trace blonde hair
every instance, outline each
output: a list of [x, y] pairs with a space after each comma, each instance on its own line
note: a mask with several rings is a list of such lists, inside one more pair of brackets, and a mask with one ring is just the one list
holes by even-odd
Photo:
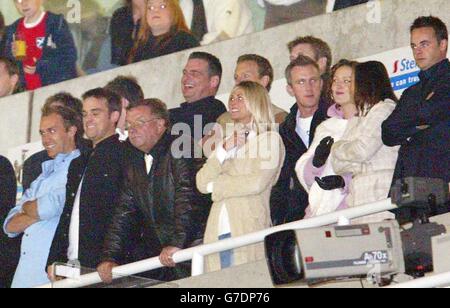
[[258, 83], [249, 81], [244, 81], [235, 87], [232, 92], [234, 92], [239, 89], [243, 91], [246, 103], [246, 107], [251, 114], [253, 118], [252, 126], [255, 128], [258, 135], [265, 132], [274, 130], [275, 119], [270, 97], [267, 89]]

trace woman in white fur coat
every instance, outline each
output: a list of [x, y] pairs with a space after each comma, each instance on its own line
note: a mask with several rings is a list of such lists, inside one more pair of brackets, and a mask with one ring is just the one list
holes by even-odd
[[[387, 70], [382, 63], [374, 61], [358, 64], [355, 69], [354, 87], [357, 116], [349, 120], [346, 130], [340, 141], [335, 142], [331, 150], [331, 160], [334, 171], [339, 175], [352, 174], [352, 180], [349, 189], [349, 194], [346, 200], [349, 207], [355, 207], [382, 200], [388, 197], [398, 156], [399, 147], [388, 147], [383, 144], [382, 137], [382, 124], [394, 110], [398, 101], [392, 88]], [[382, 220], [396, 218], [391, 212], [384, 212], [353, 221], [355, 223], [364, 223], [377, 222]]]
[[309, 206], [306, 211], [305, 219], [323, 215], [339, 210], [347, 208], [346, 199], [351, 178], [351, 173], [343, 176], [337, 176], [332, 166], [329, 157], [333, 143], [341, 139], [347, 127], [348, 120], [354, 117], [357, 113], [352, 85], [354, 81], [354, 70], [357, 62], [342, 60], [332, 68], [332, 72], [331, 97], [335, 104], [329, 110], [327, 115], [331, 118], [324, 122], [317, 128], [314, 140], [309, 149], [299, 160], [296, 166], [296, 173], [302, 185], [309, 194]]

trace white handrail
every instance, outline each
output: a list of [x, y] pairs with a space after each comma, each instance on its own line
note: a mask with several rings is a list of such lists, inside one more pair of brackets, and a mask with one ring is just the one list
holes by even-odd
[[446, 273], [439, 274], [431, 276], [418, 279], [403, 283], [386, 287], [387, 288], [395, 289], [408, 288], [417, 288], [415, 289], [422, 288], [439, 288], [450, 287], [450, 272], [446, 272]]
[[[357, 207], [335, 212], [329, 214], [276, 227], [238, 237], [225, 240], [210, 244], [194, 247], [177, 252], [173, 257], [174, 263], [180, 263], [193, 260], [192, 273], [196, 275], [200, 275], [204, 273], [204, 257], [208, 255], [259, 243], [263, 241], [267, 235], [282, 231], [296, 229], [304, 229], [320, 227], [337, 223], [341, 218], [354, 219], [398, 208], [395, 204], [392, 204], [391, 199], [386, 199], [381, 201]], [[158, 257], [155, 257], [150, 259], [117, 267], [112, 272], [119, 277], [131, 276], [163, 267]], [[78, 288], [100, 283], [101, 279], [97, 273], [91, 273], [93, 274], [83, 275], [78, 280], [66, 279], [55, 283], [42, 286], [39, 288]]]

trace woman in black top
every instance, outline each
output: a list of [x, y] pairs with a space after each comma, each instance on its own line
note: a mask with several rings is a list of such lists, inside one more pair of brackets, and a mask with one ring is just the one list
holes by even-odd
[[127, 64], [128, 62], [130, 52], [137, 40], [140, 27], [140, 21], [145, 14], [146, 6], [146, 0], [126, 0], [126, 5], [114, 12], [111, 21], [110, 29], [111, 37], [111, 64], [122, 66]]
[[147, 8], [143, 20], [147, 21], [142, 23], [141, 28], [139, 32], [138, 39], [130, 54], [129, 63], [134, 63], [145, 60], [154, 58], [195, 47], [199, 46], [199, 43], [189, 30], [186, 24], [184, 16], [177, 0], [146, 0]]

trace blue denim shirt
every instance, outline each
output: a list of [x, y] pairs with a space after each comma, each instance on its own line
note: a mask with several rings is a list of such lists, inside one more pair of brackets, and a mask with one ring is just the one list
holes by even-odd
[[76, 158], [80, 156], [79, 149], [67, 154], [60, 154], [53, 160], [42, 163], [43, 172], [31, 185], [15, 208], [11, 210], [4, 223], [4, 231], [11, 239], [20, 235], [6, 232], [6, 227], [13, 217], [21, 212], [23, 205], [27, 202], [36, 200], [38, 205], [38, 213], [41, 220], [27, 228], [24, 232], [21, 247], [21, 257], [14, 278], [12, 288], [27, 288], [49, 283], [46, 272], [46, 266], [50, 248], [57, 227], [65, 204], [67, 176], [70, 164]]

